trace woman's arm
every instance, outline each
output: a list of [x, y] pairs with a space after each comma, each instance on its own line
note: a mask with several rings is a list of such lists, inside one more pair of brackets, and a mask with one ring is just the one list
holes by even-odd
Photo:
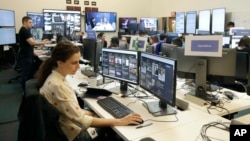
[[108, 119], [98, 118], [94, 118], [91, 124], [92, 127], [100, 127], [115, 126], [123, 126], [131, 124], [133, 124], [137, 125], [141, 123], [142, 121], [142, 119], [140, 115], [135, 113], [131, 114], [126, 116], [126, 117], [119, 119]]

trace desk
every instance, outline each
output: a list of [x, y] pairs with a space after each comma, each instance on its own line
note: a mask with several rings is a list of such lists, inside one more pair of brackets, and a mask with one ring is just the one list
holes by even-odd
[[[218, 111], [214, 109], [209, 109], [210, 113], [215, 115], [224, 116], [229, 114], [228, 111], [231, 113], [233, 113], [248, 109], [250, 108], [250, 98], [246, 93], [242, 93], [238, 92], [223, 88], [221, 91], [231, 91], [238, 97], [239, 97], [238, 99], [236, 98], [228, 102], [225, 102], [223, 107], [225, 108], [224, 110], [220, 111]], [[189, 101], [185, 100], [185, 93], [186, 95], [189, 91], [190, 90], [183, 89], [180, 87], [181, 83], [178, 82], [177, 85], [177, 89], [176, 93], [177, 97], [186, 101], [189, 102], [190, 106], [191, 106], [207, 113], [207, 107], [209, 107], [209, 105], [201, 106], [198, 105]], [[224, 96], [221, 93], [220, 97]], [[225, 110], [226, 109], [228, 110]]]
[[[153, 139], [157, 141], [167, 141], [165, 140], [174, 141], [201, 141], [203, 140], [201, 136], [200, 137], [200, 133], [202, 126], [202, 125], [207, 124], [211, 122], [229, 122], [229, 121], [221, 117], [215, 115], [213, 116], [211, 115], [207, 117], [202, 119], [196, 120], [193, 121], [185, 124], [168, 129], [162, 131], [154, 134], [149, 135], [136, 139], [136, 141], [141, 141], [139, 140], [146, 137], [150, 137]], [[212, 127], [207, 130], [207, 135], [210, 137], [216, 138], [216, 139], [225, 141], [229, 141], [229, 136], [230, 138], [229, 131], [225, 131], [214, 127]]]
[[[56, 44], [44, 44], [45, 47], [52, 48], [56, 46]], [[83, 44], [82, 43], [72, 42], [75, 46], [83, 46]]]
[[[200, 130], [204, 124], [214, 121], [219, 121], [230, 122], [230, 121], [219, 116], [217, 116], [223, 113], [227, 115], [227, 112], [208, 114], [206, 110], [206, 106], [200, 107], [194, 104], [190, 103], [189, 109], [185, 111], [178, 111], [176, 116], [180, 119], [176, 122], [155, 122], [148, 119], [167, 121], [175, 121], [176, 119], [175, 115], [171, 115], [158, 117], [155, 117], [148, 113], [147, 109], [142, 106], [142, 103], [134, 98], [122, 98], [118, 95], [113, 94], [112, 97], [113, 97], [125, 105], [128, 105], [129, 108], [135, 112], [140, 114], [144, 120], [144, 124], [153, 123], [151, 126], [145, 127], [136, 130], [136, 126], [116, 126], [112, 127], [117, 134], [125, 140], [134, 140], [138, 141], [145, 137], [151, 137], [158, 141], [172, 140], [176, 141], [191, 140], [189, 141], [197, 140], [197, 138], [202, 139], [199, 136]], [[103, 118], [115, 118], [101, 107], [99, 105], [96, 99], [86, 98], [84, 100], [96, 114]], [[68, 80], [72, 88], [74, 88], [76, 92], [81, 93], [76, 85], [83, 81], [87, 81], [87, 77], [83, 76], [79, 71], [73, 76], [67, 76], [67, 80]], [[242, 110], [250, 106], [246, 103], [247, 99], [239, 99], [225, 105], [231, 110], [236, 111]], [[213, 128], [208, 130], [208, 135], [220, 139], [229, 140], [229, 132]], [[177, 89], [178, 97], [185, 96], [182, 94], [182, 89]], [[106, 87], [113, 87], [112, 83]], [[242, 101], [246, 102], [242, 104]]]
[[[151, 119], [162, 121], [175, 121], [176, 117], [173, 115], [164, 116], [158, 117], [154, 117], [153, 115], [149, 114], [145, 107], [138, 101], [137, 102], [135, 98], [121, 98], [120, 96], [116, 95], [112, 95], [113, 97], [125, 105], [126, 105], [135, 112], [140, 114], [144, 120], [144, 124], [150, 123], [154, 123], [150, 126], [137, 129], [136, 130], [136, 126], [117, 126], [113, 127], [114, 131], [119, 135], [125, 140], [132, 140], [160, 132], [169, 129], [185, 124], [198, 120], [203, 119], [209, 116], [211, 116], [206, 113], [201, 111], [194, 108], [190, 107], [190, 109], [185, 111], [178, 111], [177, 115], [176, 116], [178, 117], [179, 121], [175, 122], [156, 122], [148, 120]], [[87, 98], [83, 99], [85, 100], [92, 110], [94, 110], [100, 117], [107, 118], [114, 118], [110, 114], [101, 107], [98, 104], [96, 99]]]

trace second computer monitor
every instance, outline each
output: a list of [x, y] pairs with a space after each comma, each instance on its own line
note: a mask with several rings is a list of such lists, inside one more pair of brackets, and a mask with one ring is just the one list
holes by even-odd
[[127, 83], [138, 84], [138, 52], [129, 50], [122, 50], [112, 49], [102, 48], [102, 72], [104, 77], [108, 77], [111, 78], [118, 80], [120, 80], [121, 84], [120, 86], [120, 90], [116, 88], [111, 90], [112, 91], [117, 93], [121, 93], [124, 95], [128, 95], [127, 87]]
[[147, 106], [149, 110], [154, 116], [158, 116], [168, 114], [174, 114], [176, 110], [170, 109], [172, 108], [166, 105], [168, 104], [172, 106], [175, 106], [176, 93], [175, 94], [176, 86], [176, 73], [177, 61], [172, 59], [143, 52], [141, 52], [140, 61], [140, 86], [154, 95], [160, 99], [160, 102], [147, 103]]

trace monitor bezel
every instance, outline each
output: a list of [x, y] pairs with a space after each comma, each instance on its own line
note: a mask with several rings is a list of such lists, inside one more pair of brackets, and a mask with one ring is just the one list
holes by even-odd
[[[171, 103], [159, 95], [154, 93], [151, 89], [147, 89], [147, 88], [141, 85], [141, 78], [140, 76], [139, 82], [139, 86], [152, 94], [156, 97], [160, 99], [160, 100], [173, 107], [177, 106], [176, 105], [176, 83], [177, 67], [177, 60], [174, 60], [176, 59], [166, 57], [160, 56], [153, 54], [145, 52], [141, 52], [140, 57], [140, 64], [142, 64], [142, 57], [146, 55], [147, 56], [155, 57], [157, 58], [161, 58], [167, 60], [172, 61], [172, 62], [174, 65], [173, 70], [174, 68], [173, 74], [174, 72], [173, 76], [174, 74], [173, 81], [173, 85], [172, 89], [173, 95], [173, 102]], [[163, 62], [161, 63], [168, 63], [165, 61]], [[141, 75], [141, 72], [138, 73]], [[154, 61], [158, 61], [160, 60], [156, 60]], [[149, 59], [151, 59], [150, 57]]]
[[13, 25], [7, 25], [9, 26], [4, 25], [0, 25], [0, 27], [15, 27], [16, 26], [15, 15], [15, 11], [13, 10], [5, 9], [1, 9], [0, 7], [0, 10], [6, 11], [13, 12], [13, 17], [14, 15], [13, 19], [14, 17], [13, 21]]
[[116, 16], [115, 21], [116, 19], [115, 23], [116, 27], [114, 30], [94, 30], [97, 32], [116, 32], [118, 28], [117, 27], [117, 16], [118, 18], [117, 12], [109, 12], [95, 11], [91, 12], [93, 11], [88, 11], [90, 12], [86, 12], [85, 15], [85, 22], [84, 27], [85, 25], [85, 31], [87, 31], [86, 24], [87, 26], [87, 22], [86, 22], [88, 19], [87, 15], [88, 17], [88, 13], [114, 13]]
[[[102, 69], [102, 75], [105, 77], [111, 78], [117, 80], [123, 81], [129, 83], [137, 85], [139, 84], [139, 53], [137, 51], [129, 50], [124, 50], [114, 49], [106, 48], [102, 48], [102, 63], [103, 61], [103, 53], [104, 51], [118, 53], [122, 54], [123, 53], [125, 54], [136, 55], [137, 65], [136, 64], [137, 69], [136, 73], [137, 75], [136, 79], [138, 80], [136, 82], [127, 80], [128, 79], [117, 78], [119, 77], [113, 77], [109, 75], [104, 74], [103, 71], [103, 66]], [[125, 53], [128, 52], [130, 53]]]

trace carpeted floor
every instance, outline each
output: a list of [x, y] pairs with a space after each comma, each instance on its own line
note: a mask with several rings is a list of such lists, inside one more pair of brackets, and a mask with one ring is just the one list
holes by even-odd
[[17, 133], [19, 124], [17, 119], [17, 115], [22, 98], [22, 91], [20, 83], [18, 81], [14, 81], [13, 80], [11, 84], [8, 84], [9, 79], [10, 79], [18, 75], [18, 73], [11, 68], [5, 67], [1, 67], [0, 74], [0, 134], [0, 140], [3, 141], [16, 141], [17, 139]]

